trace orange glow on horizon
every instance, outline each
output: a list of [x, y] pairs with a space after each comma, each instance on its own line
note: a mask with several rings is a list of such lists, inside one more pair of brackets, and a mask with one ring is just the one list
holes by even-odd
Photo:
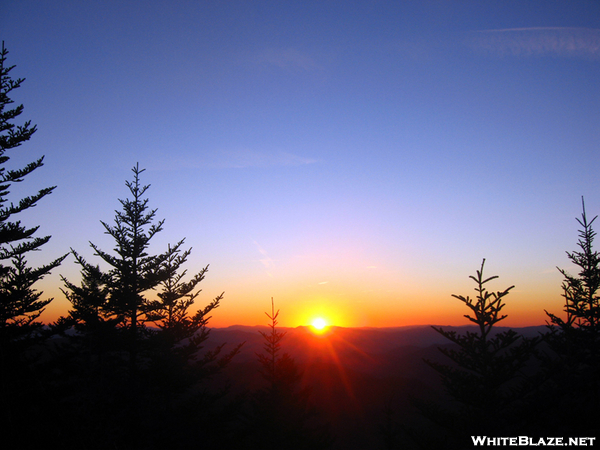
[[[370, 302], [363, 301], [366, 294], [345, 294], [325, 293], [314, 295], [309, 292], [289, 293], [283, 289], [275, 294], [276, 307], [281, 310], [278, 326], [289, 327], [308, 326], [310, 331], [316, 333], [318, 329], [312, 325], [317, 317], [325, 320], [327, 329], [322, 334], [334, 327], [344, 328], [417, 326], [421, 325], [456, 326], [471, 324], [463, 315], [468, 312], [463, 304], [450, 296], [449, 292], [468, 293], [469, 285], [437, 288], [433, 293], [402, 290], [387, 293], [373, 294]], [[525, 288], [521, 291], [515, 290], [507, 300], [505, 311], [509, 316], [497, 326], [517, 327], [544, 325], [548, 319], [544, 310], [563, 316], [564, 301], [557, 289], [544, 291]], [[223, 328], [235, 325], [254, 326], [264, 324], [265, 298], [270, 298], [270, 292], [262, 292], [256, 287], [257, 293], [249, 293], [241, 289], [230, 289], [218, 309], [212, 311], [209, 328]], [[40, 321], [47, 324], [54, 322], [68, 313], [72, 306], [57, 287], [56, 280], [43, 280], [38, 289], [44, 292], [44, 298], [55, 298], [45, 309]], [[200, 297], [189, 311], [193, 314], [197, 308], [204, 307], [218, 289], [208, 285], [205, 295]], [[77, 274], [71, 276], [72, 280], [77, 280]], [[219, 287], [224, 283], [216, 283]]]

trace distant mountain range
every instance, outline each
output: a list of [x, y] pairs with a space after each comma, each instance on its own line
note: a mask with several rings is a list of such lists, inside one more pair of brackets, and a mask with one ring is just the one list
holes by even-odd
[[[412, 346], [422, 348], [438, 345], [450, 344], [447, 339], [428, 325], [378, 328], [370, 327], [353, 328], [331, 327], [323, 334], [315, 334], [310, 327], [302, 326], [294, 328], [278, 327], [279, 331], [287, 333], [282, 342], [282, 349], [294, 357], [302, 360], [307, 356], [306, 349], [313, 346], [320, 347], [327, 341], [337, 349], [350, 348], [372, 355], [381, 355], [399, 347]], [[255, 353], [261, 351], [263, 343], [263, 338], [259, 332], [269, 332], [269, 326], [249, 326], [235, 325], [229, 327], [212, 329], [207, 347], [211, 348], [223, 343], [234, 344], [245, 342], [240, 359], [255, 358]], [[518, 328], [504, 327], [494, 327], [493, 334], [512, 329], [523, 336], [528, 337], [536, 336], [548, 330], [545, 325]], [[451, 326], [441, 326], [444, 330], [460, 332], [477, 331], [475, 326], [466, 325], [461, 327]]]
[[[287, 353], [292, 356], [303, 373], [303, 385], [312, 389], [312, 401], [324, 420], [330, 423], [332, 432], [337, 438], [335, 448], [346, 449], [386, 448], [381, 440], [376, 446], [374, 442], [382, 439], [380, 429], [385, 420], [385, 409], [391, 407], [398, 421], [411, 420], [420, 414], [412, 403], [412, 399], [441, 401], [445, 396], [439, 376], [423, 359], [451, 363], [437, 348], [454, 345], [430, 326], [414, 326], [387, 328], [353, 328], [331, 327], [323, 334], [315, 334], [309, 326], [294, 328], [277, 328], [286, 333], [281, 342], [281, 353]], [[263, 352], [264, 340], [259, 331], [270, 332], [267, 326], [232, 326], [225, 328], [212, 329], [205, 348], [209, 350], [226, 342], [225, 349], [244, 342], [241, 353], [236, 356], [226, 371], [235, 389], [253, 391], [265, 386], [256, 355]], [[512, 329], [527, 337], [537, 336], [547, 330], [546, 325]], [[441, 328], [458, 332], [477, 331], [475, 326], [447, 327]], [[509, 329], [505, 327], [495, 327], [495, 334]]]

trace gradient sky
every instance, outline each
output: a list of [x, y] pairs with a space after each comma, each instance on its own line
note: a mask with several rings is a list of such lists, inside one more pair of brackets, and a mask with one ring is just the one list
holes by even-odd
[[[505, 325], [516, 326], [545, 323], [544, 310], [561, 311], [561, 277], [555, 266], [571, 268], [564, 251], [575, 250], [582, 195], [590, 217], [600, 213], [600, 3], [596, 1], [152, 1], [60, 1], [4, 0], [0, 8], [0, 35], [9, 51], [8, 63], [17, 65], [11, 75], [27, 79], [12, 99], [26, 106], [22, 119], [31, 119], [40, 129], [10, 162], [18, 166], [46, 154], [46, 164], [13, 190], [13, 201], [42, 187], [57, 185], [55, 192], [19, 218], [28, 225], [41, 224], [40, 235], [52, 234], [52, 241], [28, 261], [42, 264], [74, 248], [94, 263], [89, 240], [108, 251], [112, 246], [99, 220], [112, 222], [136, 161], [146, 170], [141, 181], [152, 185], [147, 195], [166, 225], [151, 248], [157, 253], [184, 237], [193, 250], [187, 266], [190, 273], [210, 264], [198, 306], [225, 290], [225, 298], [210, 323], [214, 326], [263, 324], [273, 296], [284, 327], [306, 324], [318, 314], [341, 326], [390, 326], [420, 324], [464, 324], [466, 308], [450, 294], [474, 295], [471, 279], [485, 257], [487, 274], [501, 277], [489, 285], [494, 291], [516, 285], [507, 300]], [[60, 274], [79, 283], [79, 268], [70, 257], [37, 287], [55, 299], [43, 317], [49, 321], [66, 312], [68, 304], [60, 290]]]

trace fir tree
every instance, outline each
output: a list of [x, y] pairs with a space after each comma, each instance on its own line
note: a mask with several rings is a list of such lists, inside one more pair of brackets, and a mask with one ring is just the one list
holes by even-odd
[[[64, 348], [61, 356], [65, 361], [60, 369], [65, 370], [63, 390], [75, 393], [64, 397], [64, 408], [70, 410], [81, 440], [91, 447], [96, 448], [116, 446], [118, 442], [127, 448], [132, 448], [145, 426], [143, 418], [148, 395], [147, 371], [150, 362], [149, 333], [145, 326], [154, 303], [146, 296], [167, 277], [161, 268], [168, 254], [151, 255], [149, 249], [152, 238], [161, 231], [164, 221], [155, 221], [156, 210], [148, 208], [148, 199], [144, 197], [149, 187], [140, 183], [140, 175], [145, 171], [137, 165], [132, 168], [133, 180], [125, 182], [131, 197], [120, 201], [121, 210], [115, 211], [114, 225], [101, 221], [105, 231], [114, 241], [113, 252], [104, 251], [94, 244], [89, 243], [104, 267], [89, 264], [77, 252], [71, 251], [81, 268], [82, 281], [79, 287], [63, 277], [64, 292], [72, 307], [67, 316], [60, 319], [55, 326], [62, 331], [72, 327], [75, 332], [67, 336], [70, 345]], [[98, 429], [98, 422], [104, 422], [104, 429]]]
[[82, 268], [82, 283], [79, 288], [64, 278], [65, 292], [73, 307], [68, 316], [59, 321], [63, 328], [72, 325], [80, 331], [91, 332], [101, 329], [108, 332], [112, 327], [122, 335], [122, 342], [128, 355], [130, 376], [135, 377], [138, 367], [139, 346], [146, 332], [145, 325], [155, 303], [145, 295], [166, 279], [167, 275], [161, 268], [168, 254], [149, 255], [150, 240], [162, 229], [164, 220], [155, 222], [156, 209], [148, 209], [148, 199], [143, 197], [150, 186], [140, 184], [140, 175], [145, 171], [137, 165], [132, 168], [133, 180], [125, 183], [132, 197], [119, 201], [123, 209], [115, 211], [114, 225], [101, 221], [107, 235], [113, 238], [115, 245], [112, 253], [101, 249], [93, 243], [89, 243], [95, 253], [108, 267], [107, 271], [87, 263], [78, 253], [72, 250], [77, 262]]
[[24, 178], [43, 165], [43, 157], [20, 168], [12, 169], [5, 167], [10, 160], [9, 151], [16, 149], [29, 140], [36, 130], [36, 126], [27, 121], [20, 125], [13, 123], [23, 112], [23, 104], [12, 108], [11, 92], [20, 87], [24, 79], [12, 79], [10, 73], [15, 66], [6, 66], [7, 51], [3, 41], [0, 56], [0, 368], [0, 394], [2, 398], [2, 411], [0, 418], [4, 430], [3, 443], [8, 446], [21, 446], [19, 439], [33, 427], [42, 430], [47, 417], [44, 401], [46, 390], [47, 374], [40, 369], [42, 355], [34, 345], [40, 342], [45, 334], [41, 333], [43, 324], [37, 320], [52, 299], [42, 299], [42, 292], [35, 290], [34, 285], [62, 262], [66, 255], [38, 268], [27, 267], [26, 253], [38, 250], [49, 241], [50, 236], [41, 237], [35, 236], [40, 226], [27, 227], [14, 217], [20, 213], [34, 207], [41, 199], [51, 193], [55, 187], [45, 188], [30, 196], [22, 198], [17, 203], [9, 202], [9, 194], [14, 183], [22, 182]]
[[579, 232], [578, 246], [581, 250], [572, 252], [566, 252], [568, 259], [580, 270], [577, 276], [570, 275], [565, 269], [558, 269], [564, 278], [562, 285], [566, 316], [565, 320], [551, 313], [547, 313], [552, 323], [564, 331], [570, 331], [575, 328], [594, 336], [598, 336], [600, 329], [600, 254], [593, 249], [593, 242], [596, 234], [592, 227], [597, 216], [588, 222], [585, 209], [585, 204], [582, 197], [582, 217], [576, 219], [582, 228]]
[[288, 353], [281, 354], [281, 341], [286, 333], [277, 329], [279, 311], [275, 312], [273, 300], [271, 314], [265, 313], [270, 320], [268, 332], [259, 331], [264, 339], [264, 353], [256, 353], [261, 367], [260, 373], [268, 385], [254, 395], [249, 437], [244, 447], [260, 449], [324, 449], [332, 445], [327, 427], [318, 422], [315, 409], [310, 402], [310, 389], [301, 386], [302, 374], [294, 360]]
[[61, 277], [65, 287], [61, 289], [66, 298], [71, 304], [71, 309], [66, 317], [62, 317], [52, 326], [55, 332], [63, 334], [68, 330], [75, 331], [67, 335], [71, 346], [63, 348], [80, 365], [87, 368], [89, 378], [103, 377], [108, 365], [108, 358], [123, 360], [122, 337], [119, 332], [120, 319], [110, 310], [108, 303], [110, 276], [101, 270], [99, 266], [90, 264], [78, 253], [71, 250], [77, 264], [81, 266], [81, 285], [78, 286], [68, 281], [65, 277]]
[[161, 268], [165, 279], [160, 282], [161, 291], [157, 295], [159, 299], [151, 303], [151, 311], [148, 315], [148, 319], [156, 323], [168, 340], [175, 344], [198, 335], [200, 339], [193, 344], [198, 347], [208, 336], [207, 324], [210, 318], [209, 313], [219, 306], [224, 294], [222, 294], [215, 298], [205, 307], [192, 316], [189, 310], [201, 291], [195, 291], [198, 284], [203, 281], [208, 270], [208, 266], [205, 267], [188, 281], [183, 281], [188, 270], [179, 271], [191, 253], [191, 249], [182, 252], [180, 248], [184, 241], [182, 240], [174, 246], [169, 245], [166, 256]]
[[76, 251], [70, 249], [76, 261], [81, 267], [81, 271], [82, 277], [81, 286], [77, 286], [70, 282], [63, 276], [61, 277], [65, 287], [62, 291], [66, 298], [71, 303], [73, 308], [68, 318], [60, 318], [64, 321], [68, 321], [68, 326], [73, 326], [80, 332], [87, 331], [96, 327], [98, 323], [106, 321], [110, 318], [111, 313], [108, 307], [107, 300], [109, 293], [107, 276], [103, 273], [98, 265], [94, 266], [88, 263]]
[[452, 400], [457, 403], [458, 409], [454, 412], [438, 406], [421, 406], [430, 418], [442, 424], [448, 430], [446, 448], [460, 447], [470, 445], [469, 436], [474, 434], [499, 436], [518, 432], [522, 423], [517, 412], [524, 394], [524, 384], [519, 382], [521, 371], [533, 355], [534, 349], [539, 340], [535, 338], [524, 338], [511, 329], [495, 333], [494, 326], [507, 317], [503, 312], [505, 298], [514, 286], [495, 292], [489, 292], [485, 284], [499, 277], [495, 276], [485, 278], [483, 274], [485, 258], [475, 276], [469, 276], [476, 284], [476, 298], [459, 295], [452, 296], [464, 303], [471, 312], [464, 317], [477, 326], [476, 331], [467, 331], [463, 334], [437, 327], [432, 328], [452, 342], [455, 346], [439, 347], [440, 351], [454, 363], [449, 365], [431, 361], [425, 361], [440, 374], [447, 392]]
[[213, 299], [205, 306], [192, 313], [190, 311], [201, 291], [196, 289], [199, 283], [203, 281], [209, 266], [205, 266], [201, 271], [192, 276], [189, 281], [184, 281], [187, 271], [181, 269], [191, 252], [191, 248], [182, 252], [180, 248], [184, 240], [173, 246], [169, 245], [161, 270], [163, 280], [160, 284], [161, 291], [157, 293], [158, 299], [150, 303], [151, 312], [146, 315], [147, 320], [155, 323], [160, 331], [152, 333], [156, 349], [163, 349], [172, 358], [177, 358], [184, 369], [191, 372], [191, 379], [193, 383], [217, 373], [230, 362], [233, 357], [238, 354], [243, 344], [239, 344], [227, 353], [221, 353], [226, 344], [222, 344], [211, 350], [200, 354], [205, 342], [209, 338], [210, 332], [208, 326], [211, 312], [219, 306], [224, 294], [222, 293]]
[[182, 269], [192, 249], [181, 251], [183, 240], [173, 246], [169, 245], [165, 258], [161, 266], [162, 280], [158, 287], [157, 299], [150, 304], [150, 311], [145, 317], [159, 328], [149, 334], [148, 366], [146, 372], [150, 406], [156, 402], [161, 403], [161, 413], [154, 412], [145, 420], [156, 425], [152, 428], [160, 431], [154, 433], [153, 439], [160, 447], [195, 448], [200, 441], [209, 446], [226, 446], [232, 436], [228, 430], [237, 418], [238, 403], [229, 397], [229, 385], [223, 377], [222, 371], [240, 351], [243, 343], [237, 345], [227, 352], [223, 351], [226, 344], [220, 344], [210, 350], [205, 350], [204, 346], [210, 334], [208, 326], [211, 312], [219, 306], [224, 294], [220, 294], [194, 313], [190, 311], [201, 291], [197, 286], [203, 281], [208, 270], [208, 265], [185, 281], [187, 270]]
[[597, 422], [597, 414], [600, 409], [600, 254], [592, 247], [596, 234], [592, 226], [597, 216], [588, 221], [582, 197], [582, 217], [577, 220], [580, 226], [578, 244], [579, 250], [572, 252], [566, 252], [568, 258], [579, 271], [577, 275], [572, 275], [563, 269], [558, 269], [564, 277], [562, 288], [565, 301], [564, 318], [546, 311], [550, 319], [549, 332], [544, 336], [552, 352], [543, 360], [547, 378], [542, 397], [551, 399], [551, 403], [543, 409], [548, 413], [544, 416], [549, 430], [559, 430], [565, 434], [578, 435], [594, 435], [600, 432], [600, 427]]
[[20, 87], [24, 79], [20, 78], [15, 80], [9, 74], [14, 67], [5, 65], [8, 52], [4, 47], [3, 41], [0, 57], [0, 225], [0, 345], [4, 357], [9, 345], [18, 341], [22, 344], [26, 343], [23, 338], [31, 336], [33, 332], [42, 326], [37, 320], [52, 299], [41, 300], [41, 293], [32, 288], [33, 284], [41, 279], [62, 262], [66, 255], [36, 269], [28, 268], [25, 259], [25, 253], [37, 250], [50, 240], [50, 236], [34, 237], [39, 226], [29, 228], [13, 218], [17, 214], [35, 206], [37, 202], [53, 191], [55, 187], [44, 188], [35, 194], [21, 199], [18, 204], [8, 203], [11, 185], [23, 181], [24, 177], [43, 165], [43, 157], [19, 169], [9, 169], [4, 165], [10, 160], [7, 151], [17, 148], [30, 139], [37, 127], [27, 120], [22, 126], [12, 122], [23, 112], [23, 104], [11, 109], [9, 105], [15, 102], [10, 97], [11, 92]]
[[164, 219], [153, 224], [157, 210], [148, 210], [148, 199], [143, 197], [150, 185], [140, 185], [140, 174], [145, 171], [137, 165], [132, 170], [134, 176], [132, 181], [127, 181], [126, 185], [132, 195], [132, 199], [119, 200], [123, 211], [115, 211], [115, 225], [110, 225], [105, 222], [101, 222], [105, 229], [105, 233], [112, 237], [115, 242], [114, 254], [101, 250], [94, 243], [90, 244], [100, 258], [111, 267], [108, 280], [109, 291], [108, 302], [108, 309], [120, 319], [124, 327], [129, 328], [134, 343], [145, 320], [145, 314], [151, 311], [151, 302], [142, 294], [154, 288], [165, 278], [160, 269], [167, 254], [148, 255], [149, 243], [155, 235], [162, 230]]
[[203, 344], [209, 336], [208, 323], [211, 311], [219, 306], [223, 293], [195, 313], [189, 312], [199, 293], [197, 286], [204, 279], [208, 266], [185, 282], [186, 271], [182, 268], [192, 250], [182, 251], [183, 240], [156, 255], [150, 255], [150, 240], [162, 229], [163, 221], [154, 222], [156, 211], [148, 208], [148, 201], [144, 196], [149, 187], [140, 183], [141, 170], [137, 164], [133, 169], [133, 180], [126, 183], [132, 198], [120, 201], [123, 210], [116, 212], [114, 226], [102, 222], [106, 233], [116, 241], [112, 254], [91, 243], [94, 252], [109, 270], [90, 264], [73, 250], [76, 261], [81, 267], [82, 281], [78, 286], [63, 278], [65, 285], [64, 293], [72, 306], [68, 316], [61, 319], [55, 326], [63, 331], [72, 328], [75, 332], [67, 336], [70, 344], [63, 353], [67, 369], [63, 388], [67, 393], [64, 402], [81, 440], [90, 448], [168, 448], [195, 448], [203, 434], [203, 442], [214, 440], [218, 430], [231, 416], [221, 414], [220, 403], [227, 391], [223, 389], [211, 390], [202, 385], [212, 376], [217, 374], [238, 353], [240, 345], [227, 353], [222, 352], [223, 345], [202, 353]]

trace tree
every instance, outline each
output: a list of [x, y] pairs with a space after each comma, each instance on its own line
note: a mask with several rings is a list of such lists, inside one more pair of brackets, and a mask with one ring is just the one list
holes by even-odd
[[310, 388], [301, 387], [302, 374], [291, 356], [287, 352], [280, 355], [282, 338], [287, 334], [277, 329], [279, 310], [275, 312], [273, 298], [271, 314], [265, 313], [270, 320], [268, 332], [258, 331], [264, 338], [264, 353], [257, 353], [261, 375], [268, 385], [254, 394], [248, 439], [243, 445], [248, 448], [271, 449], [325, 449], [332, 444], [327, 428], [316, 421], [316, 412], [310, 401]]
[[585, 209], [585, 204], [582, 197], [582, 217], [576, 219], [581, 227], [579, 231], [578, 251], [566, 252], [568, 258], [579, 271], [577, 275], [572, 275], [563, 269], [558, 269], [565, 278], [562, 285], [566, 318], [545, 311], [550, 319], [549, 331], [544, 337], [552, 352], [543, 360], [547, 378], [544, 392], [553, 402], [544, 409], [549, 413], [545, 420], [551, 429], [575, 435], [592, 434], [600, 431], [596, 418], [600, 407], [600, 254], [592, 248], [596, 234], [592, 226], [597, 216], [588, 221]]
[[291, 378], [282, 377], [280, 373], [278, 365], [282, 358], [288, 359], [290, 357], [286, 352], [282, 357], [278, 356], [281, 349], [281, 341], [287, 332], [282, 332], [277, 329], [277, 318], [279, 314], [279, 310], [275, 313], [273, 298], [272, 300], [272, 310], [271, 314], [265, 313], [271, 322], [269, 323], [270, 332], [259, 331], [265, 340], [264, 347], [264, 353], [257, 353], [258, 360], [262, 368], [261, 373], [263, 377], [269, 384], [269, 390], [273, 392], [279, 389], [282, 384], [298, 381], [297, 373]]
[[115, 211], [114, 225], [101, 221], [107, 235], [111, 236], [115, 242], [113, 253], [102, 250], [90, 241], [90, 245], [96, 255], [110, 268], [106, 271], [87, 263], [78, 253], [72, 250], [77, 262], [82, 268], [82, 284], [79, 288], [63, 277], [66, 297], [70, 300], [73, 307], [66, 318], [61, 318], [58, 324], [64, 327], [75, 326], [78, 330], [89, 334], [100, 329], [109, 333], [111, 328], [121, 333], [128, 357], [130, 378], [135, 379], [138, 368], [138, 355], [140, 341], [146, 331], [144, 326], [156, 303], [146, 297], [146, 293], [154, 289], [169, 276], [161, 267], [168, 256], [167, 252], [155, 255], [148, 254], [151, 239], [162, 230], [164, 219], [155, 223], [156, 209], [148, 209], [148, 199], [143, 197], [150, 186], [140, 184], [140, 175], [145, 171], [137, 164], [132, 168], [133, 180], [125, 183], [132, 197], [124, 200], [118, 199], [123, 209]]
[[181, 252], [180, 248], [184, 241], [182, 240], [174, 246], [169, 245], [164, 262], [161, 267], [165, 279], [160, 282], [161, 291], [157, 294], [159, 299], [151, 304], [151, 311], [148, 315], [148, 320], [156, 323], [168, 340], [174, 345], [186, 339], [191, 339], [189, 344], [198, 347], [208, 336], [209, 331], [207, 327], [210, 312], [219, 306], [224, 294], [222, 294], [215, 298], [204, 308], [200, 310], [194, 315], [190, 316], [189, 309], [194, 303], [200, 292], [194, 291], [199, 283], [203, 281], [208, 270], [208, 266], [205, 267], [188, 281], [182, 281], [187, 274], [187, 270], [178, 273], [190, 254], [192, 249]]
[[593, 336], [597, 336], [600, 331], [600, 254], [593, 249], [593, 242], [596, 234], [592, 227], [597, 215], [591, 221], [587, 220], [584, 201], [582, 197], [582, 219], [576, 219], [582, 228], [579, 232], [578, 245], [581, 251], [566, 252], [568, 258], [575, 266], [579, 268], [579, 272], [577, 276], [570, 275], [566, 270], [558, 268], [564, 279], [562, 286], [565, 303], [566, 321], [557, 316], [546, 311], [552, 323], [564, 331], [578, 329], [584, 332], [588, 332]]
[[19, 169], [7, 169], [4, 165], [11, 159], [6, 152], [18, 147], [30, 139], [37, 129], [28, 120], [21, 126], [12, 122], [23, 112], [23, 104], [11, 109], [8, 106], [14, 102], [9, 96], [12, 91], [19, 88], [24, 79], [13, 80], [9, 74], [14, 67], [5, 65], [7, 54], [3, 41], [0, 58], [0, 193], [0, 347], [4, 358], [8, 346], [18, 341], [21, 345], [26, 342], [22, 339], [30, 336], [43, 325], [36, 321], [52, 299], [41, 300], [41, 293], [32, 288], [33, 284], [40, 280], [63, 261], [66, 255], [36, 269], [28, 268], [25, 258], [26, 253], [37, 250], [50, 240], [50, 236], [33, 237], [40, 226], [28, 228], [13, 216], [35, 206], [37, 202], [54, 190], [56, 186], [43, 189], [35, 194], [21, 199], [17, 204], [7, 202], [12, 184], [22, 182], [25, 177], [43, 165], [43, 157]]
[[[114, 227], [102, 221], [106, 233], [115, 240], [114, 255], [100, 249], [94, 244], [90, 243], [96, 254], [111, 267], [108, 280], [109, 287], [108, 308], [122, 321], [122, 325], [130, 330], [132, 344], [136, 342], [139, 329], [145, 323], [145, 314], [151, 311], [151, 302], [142, 294], [156, 287], [166, 276], [159, 270], [167, 254], [151, 255], [147, 253], [152, 238], [163, 229], [164, 220], [153, 223], [157, 209], [148, 210], [148, 199], [143, 197], [150, 185], [141, 186], [139, 176], [145, 169], [140, 169], [138, 164], [132, 170], [134, 176], [133, 181], [127, 181], [126, 184], [133, 198], [118, 201], [122, 204], [122, 211], [115, 211]], [[132, 358], [135, 358], [135, 344], [132, 348]]]
[[[72, 328], [76, 332], [67, 336], [70, 344], [63, 353], [70, 371], [65, 374], [65, 408], [81, 439], [90, 448], [122, 447], [127, 448], [164, 448], [170, 446], [185, 448], [198, 445], [202, 433], [202, 443], [215, 437], [217, 428], [229, 417], [220, 414], [217, 403], [224, 395], [224, 389], [209, 392], [201, 384], [221, 370], [238, 352], [241, 345], [223, 355], [224, 344], [200, 354], [209, 333], [208, 324], [210, 312], [219, 306], [223, 293], [192, 315], [189, 311], [199, 293], [196, 289], [208, 270], [208, 265], [188, 281], [184, 281], [187, 272], [181, 269], [192, 250], [181, 251], [184, 239], [155, 256], [150, 254], [150, 241], [162, 228], [164, 221], [155, 222], [156, 209], [151, 210], [144, 195], [149, 187], [140, 183], [141, 170], [137, 164], [132, 170], [134, 180], [125, 182], [133, 198], [120, 201], [123, 210], [116, 211], [114, 226], [101, 221], [106, 233], [115, 240], [114, 252], [109, 253], [90, 243], [96, 255], [108, 269], [88, 263], [77, 252], [71, 251], [81, 268], [82, 279], [79, 287], [64, 278], [64, 292], [72, 307], [67, 317], [62, 317], [55, 326], [63, 331]], [[157, 328], [146, 326], [150, 323], [156, 324]], [[156, 297], [149, 295], [157, 289]]]
[[[61, 277], [65, 287], [61, 289], [72, 307], [67, 316], [59, 319], [52, 327], [55, 332], [64, 336], [66, 331], [70, 330], [74, 332], [66, 335], [70, 345], [62, 347], [63, 357], [71, 365], [75, 365], [86, 374], [81, 376], [88, 378], [87, 386], [92, 386], [92, 380], [98, 380], [98, 384], [102, 386], [97, 391], [104, 390], [105, 375], [113, 370], [115, 365], [119, 365], [123, 357], [122, 337], [118, 328], [120, 321], [109, 308], [108, 299], [110, 292], [109, 285], [110, 279], [109, 275], [103, 272], [98, 265], [89, 264], [83, 257], [71, 249], [77, 264], [81, 265], [81, 285], [78, 286], [68, 281], [65, 277]], [[63, 366], [68, 365], [63, 362]]]
[[[104, 251], [90, 241], [90, 245], [104, 267], [91, 265], [72, 249], [75, 260], [81, 267], [82, 280], [79, 287], [63, 277], [64, 292], [72, 307], [67, 316], [60, 319], [55, 326], [58, 331], [72, 328], [76, 332], [66, 335], [69, 345], [62, 349], [61, 358], [65, 361], [59, 369], [64, 371], [62, 389], [71, 394], [64, 395], [63, 406], [81, 434], [80, 439], [89, 446], [111, 447], [120, 442], [127, 447], [134, 446], [144, 426], [143, 418], [147, 395], [147, 371], [151, 350], [149, 346], [149, 331], [145, 326], [154, 303], [146, 295], [168, 277], [162, 268], [168, 253], [151, 255], [149, 249], [152, 238], [162, 230], [164, 220], [155, 221], [156, 209], [148, 208], [148, 199], [144, 197], [150, 185], [141, 185], [140, 175], [145, 171], [137, 164], [132, 168], [133, 179], [125, 183], [132, 197], [120, 200], [121, 210], [115, 211], [114, 225], [101, 221], [105, 231], [114, 241], [113, 252]], [[100, 420], [105, 424], [103, 430], [98, 427]]]
[[26, 253], [38, 250], [49, 241], [50, 236], [40, 237], [35, 236], [40, 226], [28, 227], [14, 219], [16, 215], [33, 207], [44, 197], [50, 194], [55, 187], [44, 188], [32, 195], [20, 199], [18, 203], [9, 202], [9, 194], [14, 183], [22, 182], [25, 177], [43, 165], [43, 157], [18, 169], [10, 169], [5, 166], [10, 159], [8, 151], [16, 149], [29, 140], [36, 130], [29, 120], [20, 125], [13, 123], [24, 111], [23, 105], [11, 108], [13, 101], [10, 97], [12, 91], [19, 88], [24, 79], [12, 79], [10, 73], [15, 66], [6, 66], [7, 51], [3, 41], [0, 56], [0, 368], [0, 394], [2, 398], [2, 410], [0, 421], [6, 431], [3, 435], [5, 445], [11, 446], [12, 440], [22, 436], [34, 426], [40, 430], [47, 415], [44, 407], [46, 375], [40, 368], [42, 359], [35, 346], [45, 336], [41, 331], [43, 324], [37, 320], [52, 299], [42, 299], [42, 292], [35, 290], [34, 285], [62, 262], [66, 255], [38, 268], [27, 267]]
[[451, 399], [458, 404], [457, 415], [441, 407], [425, 409], [430, 416], [444, 425], [449, 431], [447, 447], [471, 445], [464, 439], [473, 434], [499, 436], [519, 432], [520, 421], [517, 411], [524, 394], [522, 384], [518, 382], [522, 370], [531, 357], [539, 339], [535, 338], [524, 338], [511, 329], [495, 333], [494, 326], [508, 316], [501, 313], [505, 305], [504, 300], [514, 286], [497, 292], [489, 292], [485, 284], [499, 277], [493, 276], [486, 279], [483, 274], [485, 258], [480, 268], [471, 279], [475, 281], [477, 296], [473, 300], [470, 296], [452, 295], [463, 303], [471, 310], [465, 317], [476, 326], [476, 331], [467, 331], [463, 334], [437, 327], [432, 328], [452, 342], [453, 346], [438, 348], [441, 352], [454, 363], [449, 365], [431, 361], [425, 361], [441, 375], [442, 381]]
[[155, 323], [160, 331], [151, 333], [155, 350], [162, 350], [168, 360], [167, 365], [171, 371], [176, 358], [181, 369], [192, 373], [190, 378], [193, 384], [203, 378], [209, 377], [217, 373], [230, 362], [233, 357], [238, 354], [243, 344], [239, 344], [226, 354], [221, 353], [226, 344], [221, 344], [200, 356], [200, 352], [210, 334], [208, 323], [211, 317], [210, 313], [220, 305], [224, 292], [217, 296], [204, 307], [191, 314], [189, 310], [202, 290], [195, 290], [199, 283], [203, 281], [208, 270], [208, 265], [186, 282], [184, 278], [188, 270], [179, 271], [191, 253], [191, 249], [182, 252], [180, 248], [184, 241], [182, 240], [174, 246], [169, 246], [160, 270], [164, 278], [160, 283], [161, 291], [157, 295], [158, 299], [150, 303], [150, 311], [146, 315], [147, 320]]

